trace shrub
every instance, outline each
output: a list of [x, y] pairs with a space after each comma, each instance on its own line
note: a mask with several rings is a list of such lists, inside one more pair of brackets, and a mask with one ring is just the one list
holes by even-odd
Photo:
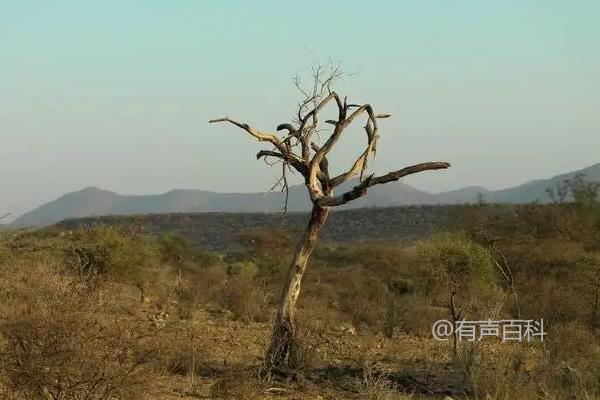
[[191, 290], [195, 293], [198, 298], [204, 301], [210, 301], [214, 296], [214, 292], [225, 282], [228, 277], [226, 270], [223, 266], [211, 266], [213, 267], [204, 268], [193, 273], [188, 274], [187, 277]]
[[223, 308], [231, 312], [234, 319], [243, 321], [247, 323], [252, 321], [261, 322], [265, 322], [269, 320], [270, 315], [269, 296], [265, 291], [258, 287], [247, 277], [234, 275], [229, 277], [219, 288], [215, 290], [215, 297], [218, 304]]
[[292, 244], [292, 238], [297, 232], [288, 231], [274, 228], [255, 228], [251, 229], [243, 229], [237, 236], [239, 242], [259, 254], [276, 250], [289, 249]]
[[[379, 365], [365, 361], [362, 368], [362, 377], [356, 380], [356, 389], [361, 399], [372, 400], [390, 400], [398, 398], [396, 386], [390, 381], [387, 373]], [[411, 398], [412, 396], [404, 398]]]
[[245, 262], [237, 262], [232, 264], [228, 266], [227, 271], [228, 275], [240, 275], [244, 276], [248, 278], [253, 278], [257, 275], [259, 270], [257, 265], [251, 261]]
[[208, 251], [201, 250], [195, 252], [192, 257], [193, 263], [199, 267], [206, 268], [222, 264], [222, 257], [215, 253]]
[[156, 351], [153, 358], [160, 373], [165, 374], [188, 375], [192, 377], [201, 374], [206, 366], [206, 360], [209, 356], [209, 349], [215, 344], [210, 342], [208, 337], [203, 336], [202, 324], [194, 320], [183, 323], [169, 324], [162, 332], [161, 339], [156, 341]]
[[577, 394], [578, 398], [597, 398], [600, 394], [600, 345], [597, 338], [580, 323], [575, 322], [566, 324], [555, 324], [549, 334], [546, 343], [547, 348], [545, 364], [546, 384], [553, 393], [559, 393], [565, 396], [569, 394]]
[[65, 260], [70, 269], [80, 275], [108, 274], [108, 273], [125, 276], [134, 275], [140, 271], [156, 254], [155, 247], [143, 236], [132, 232], [128, 232], [109, 226], [98, 225], [87, 228], [82, 228], [74, 231], [70, 231], [66, 238], [64, 248]]
[[15, 392], [29, 399], [110, 399], [114, 398], [131, 399], [141, 398], [141, 388], [148, 388], [151, 375], [144, 365], [151, 351], [142, 338], [141, 327], [104, 316], [110, 310], [101, 288], [93, 287], [68, 275], [62, 274], [52, 265], [37, 265], [32, 268], [15, 270], [5, 269], [2, 277], [0, 335], [0, 378]]
[[376, 277], [366, 273], [362, 268], [347, 271], [340, 279], [339, 305], [341, 310], [351, 317], [351, 322], [358, 327], [364, 324], [369, 327], [375, 327], [379, 325], [384, 311], [388, 292], [385, 284]]
[[[493, 259], [486, 249], [470, 240], [463, 233], [441, 233], [419, 243], [419, 253], [429, 269], [430, 274], [429, 281], [434, 295], [441, 298], [438, 302], [448, 307], [453, 325], [458, 320], [465, 318], [468, 312], [475, 314], [475, 318], [480, 318], [482, 310], [482, 299], [488, 297], [489, 293], [494, 292], [495, 280]], [[453, 347], [454, 355], [458, 356], [456, 331], [453, 336]]]
[[186, 239], [174, 232], [170, 232], [161, 236], [159, 240], [159, 249], [162, 261], [169, 264], [179, 266], [183, 265], [185, 261], [191, 258], [191, 250], [189, 244]]

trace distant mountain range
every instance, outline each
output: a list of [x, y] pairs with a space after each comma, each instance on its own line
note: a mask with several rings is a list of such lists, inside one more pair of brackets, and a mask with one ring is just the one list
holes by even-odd
[[[123, 195], [93, 187], [89, 187], [79, 191], [70, 193], [49, 202], [17, 218], [10, 226], [17, 227], [50, 225], [65, 219], [94, 216], [115, 215], [208, 212], [280, 212], [283, 205], [283, 194], [279, 192], [259, 193], [220, 193], [198, 190], [173, 190], [163, 194], [151, 195]], [[578, 173], [584, 174], [588, 180], [600, 182], [600, 162], [590, 167], [546, 179], [534, 180], [518, 186], [501, 190], [491, 191], [481, 187], [471, 187], [435, 194], [419, 190], [401, 182], [378, 186], [369, 189], [368, 195], [344, 206], [344, 208], [377, 207], [386, 207], [408, 205], [456, 204], [476, 202], [481, 192], [486, 202], [501, 203], [524, 203], [536, 201], [548, 202], [546, 189], [571, 177]], [[290, 186], [288, 211], [306, 211], [311, 206], [304, 185]], [[347, 184], [352, 187], [355, 183]]]

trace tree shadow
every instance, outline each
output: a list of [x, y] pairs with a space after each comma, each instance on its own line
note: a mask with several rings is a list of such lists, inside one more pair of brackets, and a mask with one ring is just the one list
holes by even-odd
[[[435, 396], [442, 396], [446, 395], [454, 397], [470, 396], [473, 391], [463, 373], [451, 364], [443, 363], [407, 365], [397, 370], [390, 372], [386, 371], [379, 374], [380, 378], [386, 380], [389, 386], [402, 393]], [[370, 378], [368, 367], [346, 364], [346, 365], [329, 366], [307, 372], [306, 378], [315, 384], [336, 386], [343, 390], [356, 392], [357, 381], [364, 383]]]

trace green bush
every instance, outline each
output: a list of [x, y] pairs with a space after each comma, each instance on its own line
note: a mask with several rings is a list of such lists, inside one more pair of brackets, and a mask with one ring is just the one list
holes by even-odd
[[190, 246], [186, 239], [174, 232], [170, 232], [161, 236], [158, 242], [162, 261], [169, 264], [180, 266], [186, 261], [191, 258], [191, 251]]
[[233, 264], [228, 266], [227, 271], [228, 275], [242, 275], [249, 278], [254, 278], [258, 273], [258, 266], [254, 263], [250, 261], [246, 262], [237, 262]]
[[484, 290], [489, 289], [495, 285], [496, 279], [493, 260], [490, 254], [485, 248], [470, 240], [462, 233], [441, 233], [419, 243], [418, 247], [420, 256], [427, 266], [430, 274], [429, 281], [432, 289], [440, 289], [445, 293], [465, 299], [469, 297], [481, 294]]
[[143, 271], [144, 266], [156, 257], [156, 248], [149, 240], [142, 235], [108, 226], [97, 225], [87, 228], [82, 228], [68, 233], [65, 238], [63, 246], [64, 257], [67, 267], [73, 272], [82, 275], [113, 274], [128, 277], [134, 277]]

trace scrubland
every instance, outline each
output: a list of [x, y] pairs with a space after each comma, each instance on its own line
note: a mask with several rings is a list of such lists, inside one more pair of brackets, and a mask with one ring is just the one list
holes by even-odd
[[[510, 206], [480, 204], [455, 208], [441, 232], [409, 243], [383, 240], [341, 244], [326, 241], [318, 245], [305, 278], [298, 311], [299, 351], [297, 370], [266, 379], [261, 372], [278, 295], [292, 254], [297, 233], [271, 229], [248, 229], [238, 232], [230, 251], [213, 252], [194, 247], [177, 234], [150, 235], [142, 225], [90, 226], [70, 230], [62, 227], [2, 232], [0, 240], [0, 398], [11, 399], [364, 399], [555, 399], [600, 399], [600, 228], [597, 205], [567, 203], [563, 204]], [[450, 319], [449, 295], [465, 319], [544, 319], [547, 334], [543, 341], [507, 342], [489, 339], [478, 342], [458, 342], [455, 354], [451, 341], [435, 341], [430, 331], [435, 320]]]

